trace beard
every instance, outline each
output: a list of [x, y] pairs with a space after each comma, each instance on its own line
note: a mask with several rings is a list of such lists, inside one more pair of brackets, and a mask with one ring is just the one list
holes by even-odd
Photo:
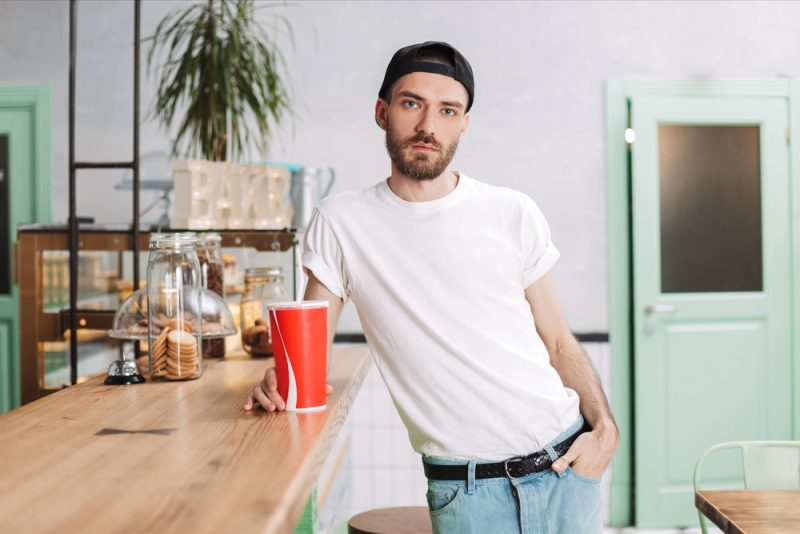
[[[390, 124], [387, 124], [386, 137], [386, 147], [392, 162], [400, 173], [409, 178], [420, 181], [432, 180], [441, 175], [447, 168], [454, 156], [459, 142], [458, 138], [451, 144], [444, 146], [431, 135], [420, 133], [413, 137], [405, 140], [401, 138], [400, 134], [392, 129]], [[416, 153], [409, 157], [405, 153], [405, 149], [419, 143], [425, 143], [434, 147], [437, 152]]]

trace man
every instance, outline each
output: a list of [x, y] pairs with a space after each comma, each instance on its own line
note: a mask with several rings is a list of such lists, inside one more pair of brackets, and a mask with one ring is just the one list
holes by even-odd
[[[332, 195], [319, 204], [306, 233], [303, 266], [310, 279], [304, 298], [329, 301], [329, 340], [332, 336], [345, 298], [353, 299], [374, 359], [408, 431], [413, 448], [421, 454], [429, 486], [427, 496], [434, 531], [453, 533], [551, 532], [572, 534], [601, 531], [599, 478], [609, 464], [618, 440], [616, 425], [592, 365], [566, 325], [548, 272], [559, 256], [544, 217], [530, 198], [518, 192], [484, 183], [447, 168], [469, 123], [469, 111], [475, 98], [472, 68], [459, 52], [446, 43], [428, 42], [399, 49], [389, 64], [375, 109], [375, 120], [386, 133], [386, 145], [392, 164], [389, 178], [366, 190]], [[244, 406], [248, 410], [259, 404], [269, 412], [286, 407], [276, 389], [275, 369], [268, 369]]]

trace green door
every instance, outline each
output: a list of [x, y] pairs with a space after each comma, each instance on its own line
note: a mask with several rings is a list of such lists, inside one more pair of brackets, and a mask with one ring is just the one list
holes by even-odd
[[16, 239], [17, 224], [50, 221], [50, 147], [49, 88], [40, 86], [26, 87], [0, 86], [0, 414], [19, 405], [19, 314], [18, 289], [14, 283], [13, 244]]
[[[632, 127], [635, 133], [631, 163], [634, 375], [636, 522], [639, 527], [697, 526], [692, 487], [693, 468], [702, 451], [714, 443], [731, 440], [792, 439], [790, 295], [791, 291], [789, 149], [787, 141], [788, 103], [783, 98], [641, 98], [631, 100]], [[721, 485], [732, 484], [740, 473], [732, 456], [709, 470], [708, 481]]]

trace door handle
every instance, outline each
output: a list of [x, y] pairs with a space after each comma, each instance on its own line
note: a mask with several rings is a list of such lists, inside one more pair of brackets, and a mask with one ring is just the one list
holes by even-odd
[[644, 312], [648, 314], [661, 313], [674, 313], [678, 311], [678, 308], [673, 305], [662, 304], [658, 305], [646, 305], [644, 308]]

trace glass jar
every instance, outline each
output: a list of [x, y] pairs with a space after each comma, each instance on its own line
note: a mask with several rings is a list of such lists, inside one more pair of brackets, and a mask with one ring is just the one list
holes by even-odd
[[201, 296], [202, 276], [196, 249], [197, 238], [194, 232], [151, 234], [149, 245], [150, 251], [147, 270], [148, 324], [148, 356], [150, 375], [152, 379], [181, 380], [197, 378], [202, 375], [201, 327]]
[[277, 267], [248, 268], [245, 272], [245, 287], [241, 302], [241, 318], [240, 322], [242, 346], [248, 354], [258, 357], [271, 355], [273, 351], [267, 305], [274, 302], [282, 302], [291, 300], [283, 286], [284, 277], [282, 268]]
[[[224, 299], [225, 295], [224, 280], [224, 265], [221, 246], [222, 239], [219, 233], [213, 232], [197, 234], [197, 244], [196, 249], [200, 266], [203, 286]], [[225, 339], [207, 339], [202, 341], [202, 349], [203, 357], [211, 357], [222, 358], [225, 354]]]

